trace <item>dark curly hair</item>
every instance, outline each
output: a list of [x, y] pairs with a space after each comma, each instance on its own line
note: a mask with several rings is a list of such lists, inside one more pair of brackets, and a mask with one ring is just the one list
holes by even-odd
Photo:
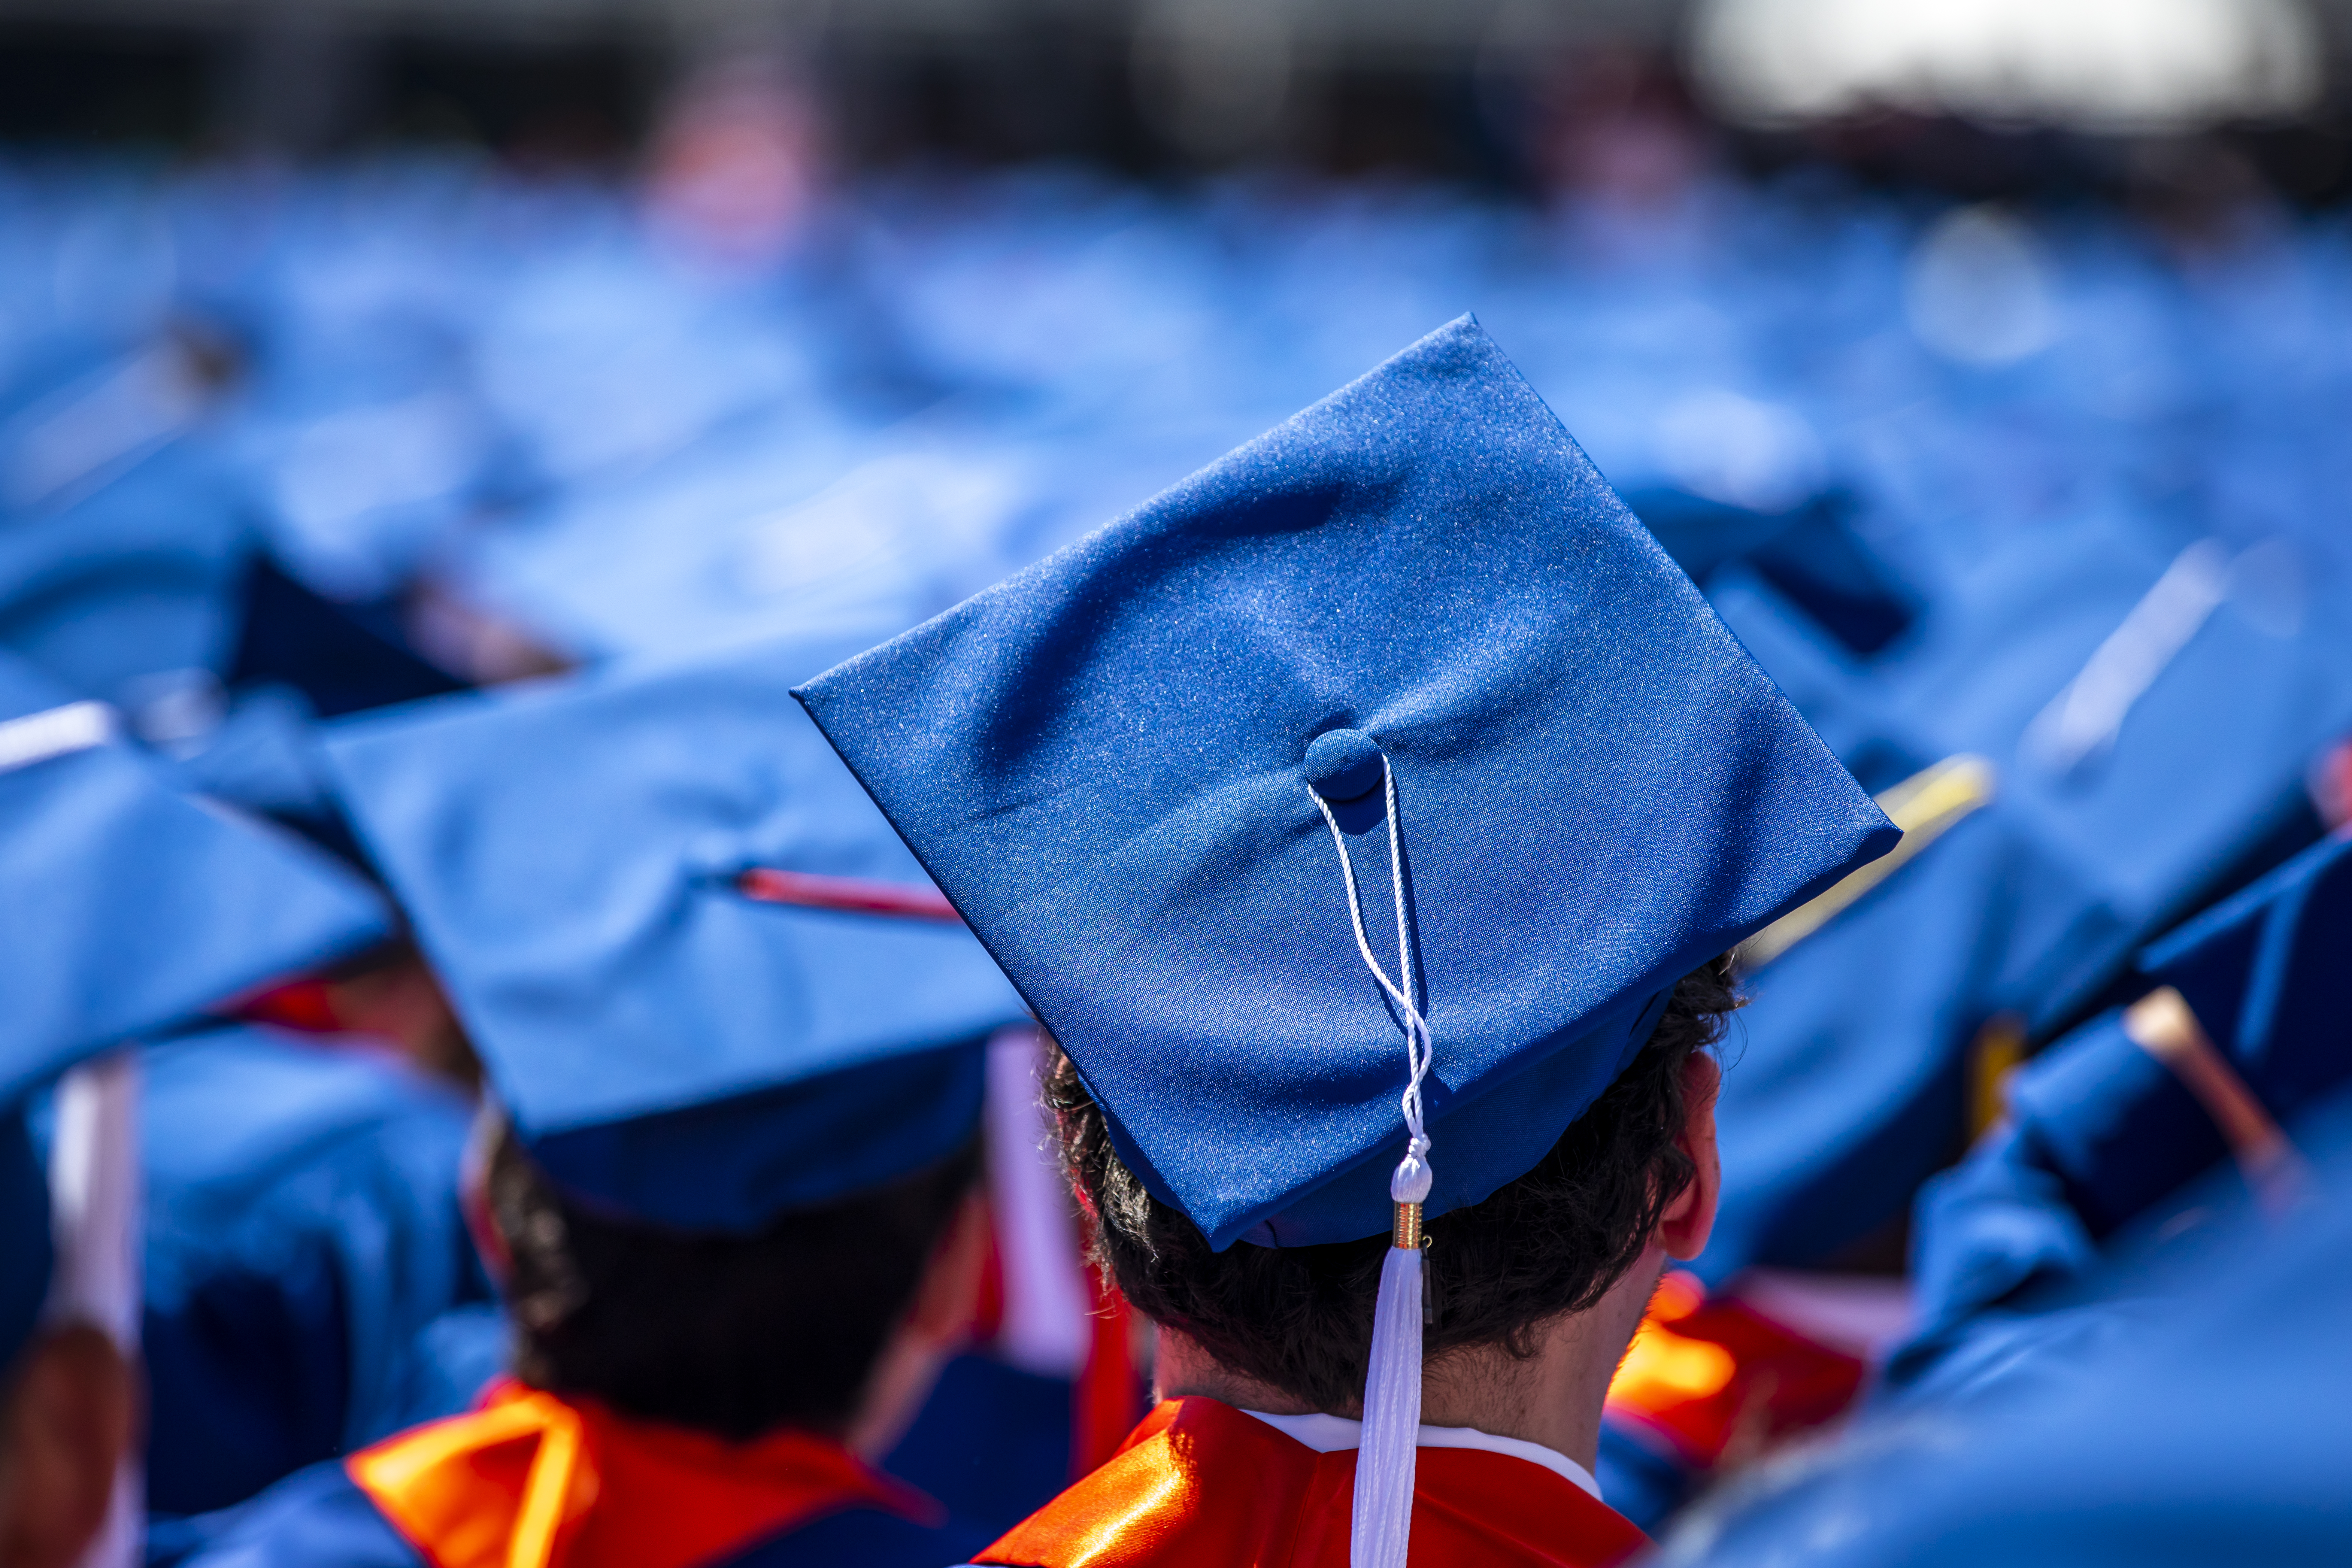
[[[1428, 1222], [1435, 1321], [1424, 1332], [1425, 1355], [1498, 1345], [1516, 1357], [1530, 1356], [1546, 1321], [1594, 1306], [1639, 1258], [1665, 1211], [1696, 1174], [1676, 1141], [1685, 1124], [1684, 1066], [1694, 1054], [1715, 1044], [1739, 1002], [1727, 954], [1681, 978], [1650, 1040], [1624, 1072], [1567, 1130], [1538, 1166], [1476, 1204]], [[1389, 1237], [1286, 1249], [1237, 1243], [1220, 1254], [1182, 1213], [1150, 1194], [1113, 1151], [1102, 1115], [1070, 1060], [1057, 1050], [1046, 1077], [1045, 1101], [1056, 1117], [1063, 1165], [1087, 1216], [1096, 1257], [1134, 1307], [1155, 1322], [1190, 1335], [1223, 1366], [1327, 1412], [1355, 1409], [1364, 1383], [1377, 1289]]]
[[739, 1441], [786, 1426], [837, 1436], [847, 1427], [891, 1331], [914, 1298], [932, 1252], [980, 1177], [978, 1139], [930, 1166], [886, 1185], [814, 1208], [788, 1212], [751, 1237], [687, 1233], [623, 1219], [592, 1209], [560, 1190], [503, 1124], [495, 1129], [487, 1169], [489, 1217], [510, 1256], [503, 1289], [518, 1331], [514, 1371], [522, 1383], [558, 1394], [590, 1395], [633, 1417], [685, 1426]]

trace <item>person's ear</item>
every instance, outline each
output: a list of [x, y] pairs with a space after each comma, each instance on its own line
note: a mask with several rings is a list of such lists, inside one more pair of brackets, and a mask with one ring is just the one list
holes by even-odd
[[1721, 1176], [1714, 1114], [1720, 1085], [1720, 1065], [1706, 1051], [1697, 1051], [1686, 1059], [1682, 1069], [1685, 1121], [1675, 1142], [1695, 1168], [1692, 1181], [1668, 1206], [1659, 1225], [1658, 1240], [1667, 1256], [1681, 1262], [1694, 1259], [1706, 1248], [1717, 1214]]
[[132, 1438], [134, 1396], [130, 1369], [111, 1341], [96, 1327], [77, 1323], [48, 1331], [23, 1352], [16, 1380], [0, 1414], [0, 1568], [72, 1568], [104, 1527], [117, 1469]]
[[908, 1331], [937, 1346], [947, 1347], [960, 1342], [969, 1331], [977, 1309], [987, 1264], [989, 1217], [984, 1194], [975, 1186], [936, 1244], [907, 1319]]

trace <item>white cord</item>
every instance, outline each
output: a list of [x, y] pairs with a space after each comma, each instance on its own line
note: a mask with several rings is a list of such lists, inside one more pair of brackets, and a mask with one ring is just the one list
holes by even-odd
[[[1392, 771], [1383, 755], [1382, 766], [1402, 984], [1392, 984], [1370, 949], [1361, 912], [1360, 894], [1346, 839], [1328, 802], [1309, 785], [1309, 792], [1328, 825], [1341, 861], [1351, 922], [1361, 959], [1402, 1016], [1408, 1053], [1409, 1080], [1400, 1104], [1409, 1134], [1408, 1152], [1392, 1184], [1392, 1199], [1401, 1202], [1424, 1202], [1428, 1190], [1426, 1158], [1430, 1146], [1423, 1122], [1422, 1085], [1434, 1057], [1426, 1021], [1412, 1000], [1412, 974], [1398, 826], [1398, 803]], [[1393, 1190], [1398, 1184], [1419, 1190], [1407, 1196]]]
[[[1384, 1258], [1374, 1318], [1351, 1507], [1349, 1549], [1351, 1568], [1407, 1568], [1421, 1405], [1423, 1258], [1419, 1247], [1391, 1246]], [[1427, 1023], [1412, 1000], [1412, 973], [1399, 832], [1399, 808], [1393, 773], [1382, 757], [1401, 983], [1392, 984], [1372, 952], [1362, 919], [1360, 895], [1346, 839], [1327, 800], [1308, 786], [1339, 849], [1356, 941], [1364, 963], [1403, 1018], [1410, 1077], [1400, 1103], [1409, 1135], [1407, 1152], [1391, 1177], [1391, 1197], [1398, 1205], [1424, 1203], [1433, 1185], [1420, 1090], [1433, 1057]]]

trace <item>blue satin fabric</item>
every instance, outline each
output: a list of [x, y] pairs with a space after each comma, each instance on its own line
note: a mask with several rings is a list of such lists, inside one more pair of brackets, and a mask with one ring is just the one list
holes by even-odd
[[[1895, 1360], [1895, 1383], [1915, 1384], [1988, 1332], [2018, 1336], [2017, 1314], [2034, 1314], [2042, 1296], [2090, 1274], [2119, 1236], [2186, 1224], [2180, 1213], [2202, 1176], [2235, 1185], [2221, 1130], [2177, 1073], [2126, 1034], [2120, 1013], [2107, 1013], [2078, 1029], [2016, 1073], [2007, 1091], [2012, 1118], [1921, 1195], [1914, 1259], [1919, 1291], [1919, 1331]], [[2273, 1119], [2289, 1127], [2352, 1079], [2352, 1033], [2341, 1002], [2352, 973], [2352, 837], [2327, 838], [2145, 952], [2138, 964], [2147, 982], [2179, 988], [2215, 1050]]]
[[237, 1501], [301, 1466], [363, 1445], [417, 1420], [466, 1407], [474, 1387], [420, 1397], [415, 1341], [446, 1314], [490, 1296], [462, 1219], [457, 1187], [472, 1109], [459, 1093], [363, 1045], [246, 1027], [190, 1037], [143, 1052], [141, 1115], [146, 1186], [143, 1356], [149, 1386], [148, 1499], [160, 1513], [198, 1513]]
[[2209, 1220], [2191, 1240], [2154, 1237], [2155, 1255], [2128, 1255], [2081, 1275], [2049, 1311], [1989, 1313], [1931, 1376], [1850, 1425], [1836, 1439], [1757, 1472], [1687, 1514], [1662, 1544], [1661, 1563], [1728, 1568], [1801, 1560], [1832, 1568], [1871, 1563], [2054, 1565], [2338, 1561], [2352, 1552], [2352, 1514], [2340, 1458], [2351, 1444], [2352, 1342], [2342, 1331], [2342, 1304], [2352, 1289], [2352, 1133], [2341, 1098], [2300, 1125], [2317, 1175], [2293, 1223], [2280, 1225], [2212, 1194]]

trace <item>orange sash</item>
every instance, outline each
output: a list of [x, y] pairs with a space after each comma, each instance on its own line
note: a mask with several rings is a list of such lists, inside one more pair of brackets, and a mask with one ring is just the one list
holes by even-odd
[[[1318, 1453], [1250, 1415], [1209, 1398], [1164, 1401], [1137, 1427], [1119, 1454], [980, 1554], [977, 1563], [1026, 1568], [1166, 1568], [1213, 1563], [1242, 1568], [1347, 1568], [1355, 1451]], [[1555, 1472], [1524, 1459], [1484, 1450], [1423, 1447], [1417, 1455], [1411, 1568], [1606, 1568], [1647, 1545], [1638, 1528]]]
[[436, 1568], [693, 1568], [798, 1524], [853, 1505], [873, 1507], [926, 1522], [940, 1517], [930, 1500], [867, 1467], [834, 1440], [792, 1431], [738, 1445], [675, 1426], [629, 1421], [590, 1401], [571, 1402], [509, 1381], [495, 1384], [478, 1411], [416, 1427], [352, 1455], [346, 1472], [399, 1533]]

